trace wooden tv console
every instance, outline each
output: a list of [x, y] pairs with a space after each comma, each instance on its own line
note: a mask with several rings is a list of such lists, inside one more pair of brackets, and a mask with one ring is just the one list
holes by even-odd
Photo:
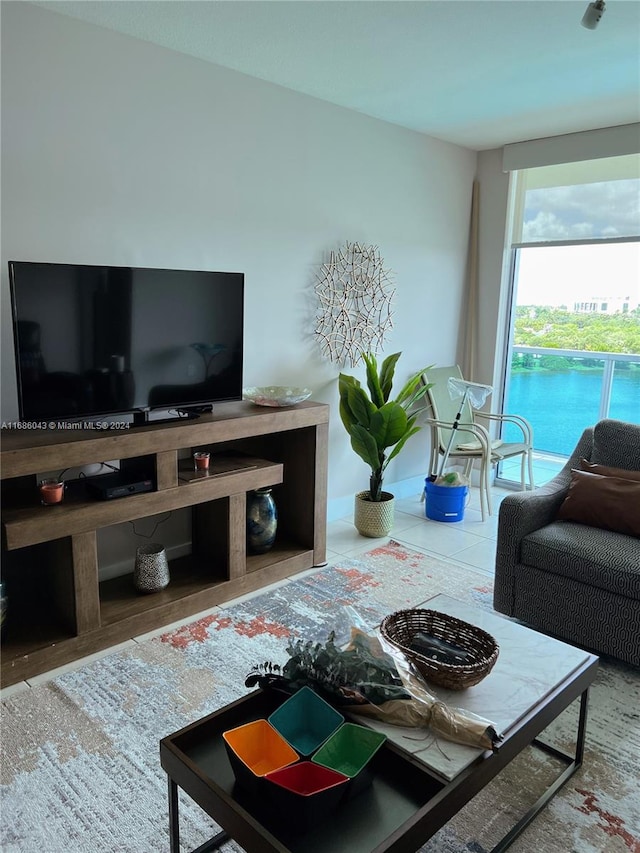
[[[0, 457], [2, 488], [2, 577], [9, 603], [2, 643], [1, 686], [15, 683], [203, 610], [270, 583], [326, 562], [327, 455], [329, 406], [310, 402], [282, 409], [258, 407], [246, 401], [216, 405], [214, 413], [192, 420], [115, 430], [3, 430]], [[100, 582], [96, 540], [111, 526], [184, 508], [192, 507], [192, 554], [170, 561], [170, 585], [163, 591], [147, 595], [137, 593], [132, 580], [136, 543], [132, 543], [131, 574]], [[155, 491], [109, 500], [91, 500], [68, 489], [62, 505], [41, 507], [37, 490], [37, 474], [113, 460], [138, 460], [152, 467]], [[278, 531], [275, 546], [265, 554], [246, 553], [246, 492], [271, 485], [278, 510]], [[204, 479], [190, 479], [191, 453], [197, 448], [211, 451], [210, 475]], [[153, 539], [162, 541], [160, 531]]]

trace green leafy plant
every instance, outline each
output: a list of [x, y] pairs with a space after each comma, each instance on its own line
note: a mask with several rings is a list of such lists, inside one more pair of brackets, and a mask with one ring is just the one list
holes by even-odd
[[382, 501], [382, 487], [385, 471], [390, 461], [399, 454], [409, 438], [422, 428], [416, 424], [416, 419], [426, 406], [415, 408], [431, 386], [423, 383], [421, 377], [427, 367], [414, 374], [405, 384], [395, 399], [390, 399], [396, 366], [401, 353], [397, 352], [384, 359], [379, 372], [374, 354], [362, 354], [366, 369], [368, 394], [356, 378], [342, 373], [339, 377], [340, 411], [341, 419], [351, 439], [351, 447], [371, 468], [369, 495], [369, 501], [378, 502]]
[[308, 686], [332, 704], [361, 704], [365, 702], [380, 704], [391, 699], [410, 699], [410, 694], [404, 687], [393, 660], [388, 654], [375, 653], [371, 648], [371, 638], [359, 632], [355, 632], [348, 648], [342, 649], [335, 646], [335, 634], [332, 630], [325, 644], [298, 639], [290, 643], [286, 650], [289, 655], [288, 661], [281, 667], [268, 661], [254, 667], [245, 679], [245, 686], [278, 689], [293, 693], [304, 686]]

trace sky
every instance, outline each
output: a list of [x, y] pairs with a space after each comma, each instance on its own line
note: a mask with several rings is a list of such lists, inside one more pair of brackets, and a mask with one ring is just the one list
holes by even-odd
[[640, 242], [616, 243], [522, 248], [519, 253], [519, 265], [517, 305], [527, 305], [572, 306], [575, 301], [591, 301], [592, 297], [630, 297], [634, 308], [640, 300]]
[[600, 181], [584, 184], [527, 189], [525, 195], [525, 207], [523, 219], [523, 242], [547, 240], [569, 240], [628, 237], [640, 235], [640, 176], [622, 180]]
[[[604, 240], [590, 244], [522, 248], [519, 252], [517, 305], [541, 305], [573, 307], [573, 303], [617, 297], [629, 297], [632, 309], [640, 302], [640, 211], [640, 161], [634, 161], [633, 177], [556, 186], [531, 187], [525, 189], [522, 228], [522, 243], [553, 241]], [[636, 242], [604, 243], [605, 239], [635, 238]]]

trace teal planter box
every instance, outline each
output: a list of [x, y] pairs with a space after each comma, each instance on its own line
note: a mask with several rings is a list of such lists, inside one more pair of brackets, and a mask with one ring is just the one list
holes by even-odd
[[308, 757], [330, 737], [344, 722], [344, 717], [306, 685], [300, 689], [269, 716], [269, 722], [273, 727], [301, 756]]

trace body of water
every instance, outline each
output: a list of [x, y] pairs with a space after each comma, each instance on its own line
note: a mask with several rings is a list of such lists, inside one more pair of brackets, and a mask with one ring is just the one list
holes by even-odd
[[[584, 429], [596, 423], [598, 419], [602, 381], [602, 373], [598, 371], [537, 371], [512, 373], [508, 399], [505, 404], [505, 412], [522, 415], [531, 423], [534, 431], [534, 450], [569, 456], [574, 449]], [[634, 423], [640, 423], [640, 370], [615, 370], [614, 376], [609, 417]], [[520, 431], [509, 424], [503, 437], [507, 441], [518, 441], [521, 437]]]

